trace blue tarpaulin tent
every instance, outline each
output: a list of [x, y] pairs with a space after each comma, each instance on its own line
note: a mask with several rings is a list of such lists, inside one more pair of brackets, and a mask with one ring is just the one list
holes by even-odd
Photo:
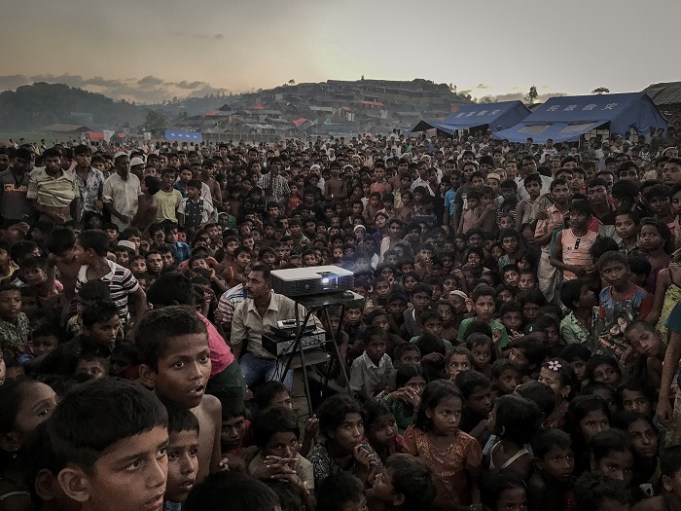
[[414, 132], [435, 129], [451, 134], [458, 130], [477, 128], [489, 125], [490, 131], [495, 131], [513, 126], [528, 116], [530, 112], [520, 100], [504, 102], [480, 104], [468, 104], [457, 106], [455, 111], [442, 121], [434, 120], [422, 120], [410, 131]]
[[493, 133], [493, 137], [501, 140], [505, 139], [511, 142], [525, 142], [527, 138], [532, 138], [535, 143], [543, 143], [550, 138], [557, 142], [578, 141], [580, 136], [596, 128], [607, 126], [612, 134], [626, 135], [633, 126], [639, 134], [648, 133], [651, 127], [666, 129], [667, 122], [647, 94], [639, 92], [632, 93], [579, 96], [552, 97], [519, 123], [509, 128]]
[[172, 129], [165, 130], [164, 139], [171, 141], [186, 141], [198, 143], [202, 142], [203, 140], [202, 134], [197, 132], [191, 132]]

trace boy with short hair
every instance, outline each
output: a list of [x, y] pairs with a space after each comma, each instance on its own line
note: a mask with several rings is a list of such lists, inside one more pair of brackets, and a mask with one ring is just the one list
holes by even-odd
[[122, 380], [105, 378], [92, 381], [76, 387], [64, 396], [47, 423], [47, 433], [55, 458], [63, 461], [64, 466], [56, 475], [57, 483], [68, 498], [79, 504], [82, 511], [161, 511], [163, 506], [168, 464], [166, 449], [168, 444], [167, 413], [158, 398], [138, 384]]
[[165, 404], [168, 415], [168, 429], [169, 439], [167, 452], [168, 458], [168, 473], [165, 497], [165, 509], [169, 511], [173, 509], [179, 510], [187, 498], [196, 481], [198, 470], [199, 433], [199, 423], [193, 413], [187, 409], [171, 404]]
[[635, 320], [645, 320], [652, 307], [653, 297], [644, 289], [630, 282], [630, 268], [626, 256], [616, 251], [608, 251], [599, 257], [598, 266], [602, 280], [607, 285], [599, 294], [599, 317], [603, 322], [604, 328], [599, 340], [601, 346], [617, 356], [621, 356], [627, 348], [624, 332], [627, 326]]
[[577, 199], [570, 204], [569, 215], [569, 227], [556, 234], [550, 260], [551, 264], [563, 272], [563, 280], [571, 280], [581, 277], [589, 277], [596, 271], [589, 251], [598, 237], [597, 233], [589, 230], [589, 223], [593, 216], [592, 208], [587, 200]]
[[524, 178], [523, 183], [524, 188], [530, 198], [520, 201], [517, 207], [516, 214], [516, 229], [521, 232], [521, 227], [525, 224], [531, 224], [536, 220], [539, 206], [537, 200], [540, 197], [543, 184], [540, 174], [531, 174]]
[[111, 298], [118, 307], [120, 317], [124, 324], [130, 323], [129, 304], [130, 297], [134, 297], [134, 308], [133, 319], [140, 320], [147, 308], [146, 296], [135, 278], [129, 270], [111, 261], [106, 258], [108, 247], [106, 234], [101, 231], [93, 230], [86, 230], [79, 235], [76, 246], [77, 258], [81, 265], [76, 282], [76, 292], [87, 282], [94, 280], [101, 280], [108, 283], [110, 290]]
[[387, 345], [386, 332], [380, 326], [369, 326], [365, 332], [365, 349], [362, 355], [358, 357], [353, 361], [350, 372], [350, 386], [353, 392], [357, 393], [364, 399], [369, 399], [373, 397], [375, 388], [385, 375], [389, 373], [392, 369], [392, 362], [386, 351]]
[[480, 285], [475, 288], [471, 294], [471, 300], [474, 312], [474, 316], [463, 320], [460, 325], [457, 340], [461, 343], [465, 341], [466, 337], [466, 330], [472, 321], [477, 319], [489, 324], [493, 334], [493, 340], [499, 349], [504, 349], [508, 346], [509, 340], [507, 331], [503, 324], [494, 319], [496, 293], [493, 287], [485, 285]]
[[30, 329], [28, 317], [22, 311], [22, 300], [21, 293], [18, 287], [10, 284], [0, 285], [0, 349], [4, 355], [4, 359], [10, 361], [28, 359], [30, 350], [28, 345]]
[[401, 338], [410, 339], [415, 336], [420, 336], [423, 332], [420, 316], [423, 312], [429, 308], [432, 298], [432, 288], [426, 284], [422, 283], [417, 283], [411, 290], [410, 300], [412, 307], [404, 310], [403, 315], [404, 321], [401, 328]]
[[190, 180], [187, 186], [188, 194], [187, 198], [184, 198], [180, 204], [177, 211], [178, 224], [192, 232], [202, 225], [207, 223], [214, 210], [212, 204], [200, 197], [202, 181], [196, 180]]
[[191, 410], [198, 419], [200, 426], [199, 472], [198, 479], [204, 479], [208, 473], [217, 471], [220, 467], [220, 440], [221, 406], [220, 401], [213, 396], [204, 394], [211, 371], [211, 361], [206, 326], [191, 308], [180, 306], [169, 306], [149, 312], [141, 321], [135, 335], [135, 343], [139, 349], [140, 377], [145, 386], [153, 389], [160, 398]]
[[574, 501], [574, 496], [571, 490], [571, 482], [575, 467], [574, 454], [572, 449], [570, 435], [557, 428], [546, 428], [538, 432], [531, 444], [534, 457], [535, 472], [530, 478], [528, 486], [530, 501], [534, 504], [533, 509], [566, 509], [566, 502]]
[[[375, 500], [381, 505], [385, 511], [391, 510], [398, 511], [421, 511], [430, 508], [436, 493], [436, 484], [432, 473], [423, 461], [418, 458], [408, 454], [398, 453], [389, 457], [382, 470], [377, 475], [372, 484], [372, 488], [366, 493], [369, 501]], [[375, 509], [370, 503], [369, 508]]]

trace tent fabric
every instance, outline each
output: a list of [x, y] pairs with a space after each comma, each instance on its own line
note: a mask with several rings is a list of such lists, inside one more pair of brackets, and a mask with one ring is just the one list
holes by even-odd
[[551, 98], [517, 124], [506, 129], [493, 133], [493, 138], [515, 142], [525, 142], [529, 136], [535, 143], [543, 143], [550, 138], [557, 142], [578, 141], [580, 136], [600, 126], [608, 125], [611, 133], [626, 135], [633, 126], [640, 134], [647, 133], [651, 127], [666, 129], [667, 122], [647, 94], [640, 92], [632, 93], [579, 96], [565, 96]]
[[411, 131], [423, 131], [434, 128], [449, 134], [462, 129], [469, 129], [489, 125], [491, 130], [495, 131], [513, 126], [528, 116], [530, 112], [521, 101], [507, 101], [507, 102], [472, 104], [455, 105], [451, 114], [443, 120], [421, 120]]
[[203, 140], [201, 133], [195, 132], [190, 132], [172, 129], [165, 130], [164, 139], [171, 141], [187, 141], [196, 142], [201, 143]]

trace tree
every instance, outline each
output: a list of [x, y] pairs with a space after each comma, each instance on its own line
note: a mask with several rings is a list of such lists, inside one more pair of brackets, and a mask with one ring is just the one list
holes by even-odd
[[294, 79], [290, 79], [288, 82], [288, 85], [292, 86], [296, 83]]
[[610, 90], [606, 87], [598, 87], [592, 91], [592, 94], [606, 94], [610, 92]]
[[160, 131], [165, 130], [168, 126], [168, 121], [165, 115], [159, 111], [149, 110], [144, 124], [146, 130], [153, 131]]
[[532, 104], [536, 101], [538, 97], [538, 93], [535, 85], [531, 86], [529, 91], [527, 95], [524, 97], [524, 101], [530, 104]]

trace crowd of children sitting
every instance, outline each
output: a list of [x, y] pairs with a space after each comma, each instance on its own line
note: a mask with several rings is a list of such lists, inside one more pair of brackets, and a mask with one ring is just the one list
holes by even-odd
[[[229, 144], [190, 151], [132, 151], [141, 183], [137, 214], [129, 218], [114, 209], [86, 210], [60, 222], [38, 199], [30, 221], [2, 218], [0, 255], [0, 510], [101, 511], [198, 511], [227, 508], [242, 511], [608, 510], [681, 510], [681, 395], [674, 381], [681, 356], [681, 164], [676, 147], [651, 155], [614, 137], [618, 151], [535, 146], [515, 147], [483, 139], [469, 146], [442, 140], [428, 146], [408, 140], [399, 157], [385, 157], [391, 138], [271, 148]], [[247, 389], [230, 344], [233, 312], [247, 297], [245, 285], [255, 262], [277, 269], [334, 264], [354, 271], [354, 291], [365, 299], [320, 317], [327, 332], [337, 328], [341, 363], [349, 376], [345, 390], [342, 372], [326, 366], [330, 380], [311, 417], [297, 407], [290, 382], [268, 381]], [[104, 151], [92, 160], [104, 178], [123, 174], [120, 152], [113, 160]], [[14, 176], [26, 171], [27, 148], [0, 151]], [[65, 159], [64, 175], [77, 173], [83, 148], [49, 150]]]

